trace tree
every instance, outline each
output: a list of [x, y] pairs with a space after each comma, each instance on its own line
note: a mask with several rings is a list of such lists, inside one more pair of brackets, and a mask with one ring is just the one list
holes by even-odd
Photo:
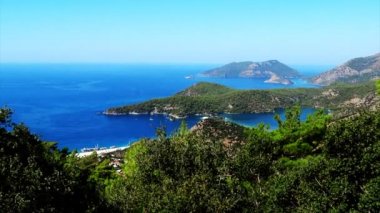
[[11, 121], [11, 111], [8, 109], [0, 109], [0, 210], [6, 212], [80, 212], [89, 211], [91, 212], [100, 211], [106, 207], [105, 203], [101, 199], [95, 184], [88, 181], [91, 173], [77, 167], [79, 160], [74, 153], [69, 153], [67, 149], [59, 150], [54, 142], [43, 142], [35, 135], [30, 132], [27, 127], [22, 124], [13, 124]]

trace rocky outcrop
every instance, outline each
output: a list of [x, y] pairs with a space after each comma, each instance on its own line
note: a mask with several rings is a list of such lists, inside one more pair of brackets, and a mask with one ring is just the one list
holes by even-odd
[[294, 83], [290, 80], [286, 78], [282, 78], [272, 72], [270, 72], [271, 76], [269, 79], [264, 81], [266, 83], [277, 83], [286, 85], [290, 85]]

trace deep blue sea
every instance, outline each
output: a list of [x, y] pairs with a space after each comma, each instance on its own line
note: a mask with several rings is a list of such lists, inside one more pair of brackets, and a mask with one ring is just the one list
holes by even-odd
[[[228, 79], [206, 78], [196, 75], [205, 70], [215, 67], [217, 65], [158, 65], [136, 64], [0, 64], [0, 106], [8, 106], [14, 110], [13, 118], [14, 122], [23, 122], [35, 133], [45, 140], [58, 142], [59, 147], [67, 147], [71, 149], [80, 149], [84, 147], [105, 146], [124, 146], [143, 137], [154, 137], [156, 129], [164, 126], [170, 134], [179, 126], [180, 121], [171, 121], [163, 115], [147, 115], [107, 116], [101, 114], [106, 108], [136, 103], [151, 99], [170, 96], [200, 81], [214, 82], [238, 89], [261, 89], [303, 87], [315, 87], [300, 79], [294, 80], [295, 84], [290, 86], [264, 83], [260, 80], [246, 79]], [[273, 118], [273, 113], [226, 115], [226, 119], [248, 126], [253, 126], [262, 122], [270, 124], [272, 128], [276, 128], [276, 123]], [[324, 71], [328, 67], [310, 67], [298, 66], [297, 69], [308, 76]], [[200, 117], [188, 117], [187, 122], [189, 127], [199, 121]], [[314, 109], [303, 109], [303, 119]], [[277, 111], [283, 116], [283, 110]], [[186, 80], [185, 76], [194, 77]]]

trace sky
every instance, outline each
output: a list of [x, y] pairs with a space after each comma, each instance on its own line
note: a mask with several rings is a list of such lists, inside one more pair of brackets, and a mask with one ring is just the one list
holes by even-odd
[[0, 0], [0, 63], [228, 63], [234, 61], [260, 61], [274, 59], [290, 64], [319, 65], [340, 64], [351, 58], [370, 55], [380, 52], [380, 0], [218, 0], [193, 0], [189, 1], [175, 0], [23, 0]]

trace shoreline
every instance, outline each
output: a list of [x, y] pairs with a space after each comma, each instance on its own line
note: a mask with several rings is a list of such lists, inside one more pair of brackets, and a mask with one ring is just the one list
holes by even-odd
[[111, 153], [117, 151], [121, 151], [126, 149], [130, 147], [132, 145], [128, 145], [128, 146], [117, 147], [104, 149], [99, 150], [95, 150], [83, 152], [79, 152], [75, 155], [80, 158], [82, 157], [86, 157], [94, 153], [95, 151], [97, 155], [101, 155]]
[[[177, 120], [184, 119], [188, 117], [188, 115], [179, 115], [171, 113], [165, 112], [159, 112], [155, 111], [151, 112], [137, 112], [133, 111], [129, 112], [123, 112], [121, 113], [107, 110], [105, 111], [104, 111], [100, 114], [107, 116], [122, 116], [131, 115], [135, 116], [142, 115], [162, 115], [166, 116], [170, 119]], [[207, 114], [206, 112], [205, 116]]]

